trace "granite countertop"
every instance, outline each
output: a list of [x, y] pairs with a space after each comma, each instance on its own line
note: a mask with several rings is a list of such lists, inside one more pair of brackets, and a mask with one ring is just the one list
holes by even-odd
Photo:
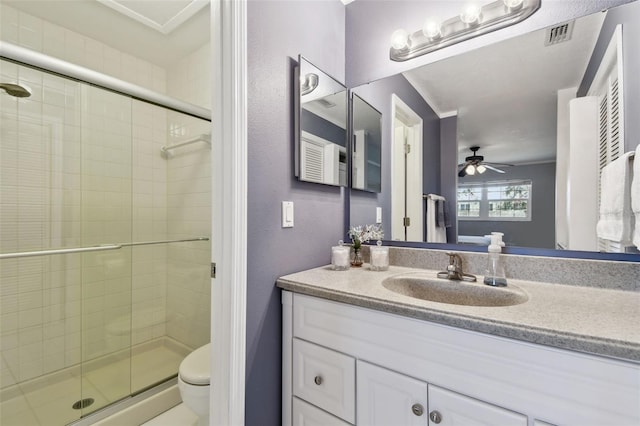
[[[330, 265], [284, 276], [278, 279], [277, 284], [282, 289], [399, 315], [538, 344], [610, 357], [640, 363], [640, 292], [574, 286], [509, 279], [509, 285], [518, 287], [528, 295], [528, 301], [519, 305], [498, 307], [464, 306], [427, 301], [399, 294], [384, 287], [381, 282], [388, 277], [404, 273], [423, 272], [435, 279], [438, 271], [392, 266], [385, 272], [371, 271], [366, 263], [362, 268], [352, 268], [347, 271], [333, 271]], [[478, 282], [472, 284], [483, 286], [479, 277]]]

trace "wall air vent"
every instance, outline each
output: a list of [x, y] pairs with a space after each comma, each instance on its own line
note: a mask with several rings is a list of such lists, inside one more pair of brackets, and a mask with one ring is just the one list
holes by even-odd
[[545, 46], [548, 46], [568, 41], [571, 39], [572, 31], [573, 31], [574, 21], [562, 24], [552, 27], [548, 28], [546, 32], [545, 42]]

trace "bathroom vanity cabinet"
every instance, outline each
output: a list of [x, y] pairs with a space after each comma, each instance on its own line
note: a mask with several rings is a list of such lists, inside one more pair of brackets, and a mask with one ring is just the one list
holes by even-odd
[[600, 425], [640, 425], [640, 369], [637, 363], [580, 353], [486, 334], [289, 291], [283, 291], [283, 425], [506, 425], [541, 426], [559, 424]]

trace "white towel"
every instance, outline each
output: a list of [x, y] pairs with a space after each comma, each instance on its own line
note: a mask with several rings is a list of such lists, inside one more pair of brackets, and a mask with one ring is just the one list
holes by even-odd
[[632, 171], [629, 165], [632, 151], [623, 155], [603, 168], [601, 176], [601, 189], [600, 212], [599, 220], [597, 224], [597, 235], [600, 238], [625, 244], [631, 243], [632, 214], [631, 207], [631, 177]]
[[635, 152], [635, 156], [633, 162], [633, 172], [631, 188], [631, 204], [632, 210], [635, 216], [635, 225], [632, 240], [634, 245], [640, 250], [640, 143]]
[[446, 234], [446, 228], [444, 224], [440, 224], [440, 226], [436, 226], [436, 214], [437, 216], [436, 200], [442, 201], [446, 201], [444, 197], [434, 194], [428, 194], [427, 199], [427, 210], [426, 214], [427, 218], [427, 242], [438, 243], [447, 243]]

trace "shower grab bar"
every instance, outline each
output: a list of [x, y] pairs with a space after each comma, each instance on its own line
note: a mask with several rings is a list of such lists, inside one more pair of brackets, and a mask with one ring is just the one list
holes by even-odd
[[68, 254], [89, 252], [113, 250], [120, 249], [124, 247], [149, 245], [184, 242], [203, 241], [208, 241], [209, 237], [195, 237], [197, 238], [184, 239], [137, 242], [114, 244], [109, 244], [86, 247], [79, 247], [59, 249], [53, 249], [25, 252], [20, 252], [0, 254], [0, 260], [5, 259], [42, 256], [49, 255]]
[[168, 146], [162, 146], [160, 150], [163, 155], [167, 156], [169, 155], [169, 151], [174, 149], [192, 144], [197, 142], [202, 141], [206, 143], [211, 147], [211, 136], [208, 134], [202, 134], [198, 136], [190, 139], [183, 142]]

